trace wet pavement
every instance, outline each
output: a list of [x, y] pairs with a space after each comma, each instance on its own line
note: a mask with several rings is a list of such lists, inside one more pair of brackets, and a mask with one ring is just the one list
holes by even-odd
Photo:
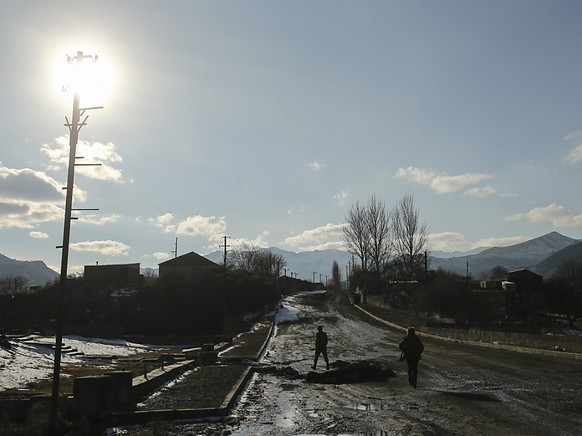
[[[309, 297], [287, 297], [283, 309], [294, 314], [287, 322], [279, 324], [263, 358], [263, 363], [296, 370], [301, 377], [292, 376], [293, 371], [256, 372], [229, 418], [210, 422], [158, 423], [138, 428], [120, 430], [117, 434], [214, 435], [441, 435], [492, 434], [577, 435], [582, 427], [582, 362], [485, 348], [423, 338], [426, 349], [419, 367], [418, 390], [408, 386], [405, 362], [399, 361], [400, 353], [397, 346], [403, 333], [371, 320], [350, 305], [344, 294], [330, 294], [325, 300]], [[316, 325], [322, 325], [329, 336], [328, 354], [333, 367], [335, 362], [357, 362], [365, 359], [393, 370], [397, 377], [379, 381], [332, 384], [306, 383], [305, 376], [312, 370]]]

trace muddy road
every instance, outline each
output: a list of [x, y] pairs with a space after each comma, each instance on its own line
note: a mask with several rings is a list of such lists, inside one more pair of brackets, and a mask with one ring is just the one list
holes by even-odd
[[[306, 383], [303, 378], [295, 379], [268, 373], [255, 374], [229, 421], [212, 423], [166, 424], [159, 434], [238, 435], [302, 435], [313, 434], [336, 435], [397, 435], [404, 434], [427, 435], [577, 435], [582, 431], [582, 363], [571, 359], [560, 359], [446, 342], [424, 338], [425, 352], [419, 366], [418, 390], [408, 386], [405, 362], [399, 361], [398, 343], [404, 334], [371, 320], [347, 303], [343, 294], [329, 296], [324, 300], [297, 296], [286, 298], [283, 310], [296, 314], [296, 320], [279, 324], [263, 361], [281, 367], [292, 367], [304, 375], [310, 371], [313, 361], [315, 328], [322, 324], [329, 335], [328, 353], [332, 366], [335, 361], [357, 362], [364, 359], [386, 363], [398, 376], [384, 381], [335, 385]], [[320, 360], [318, 370], [323, 372], [325, 364]]]

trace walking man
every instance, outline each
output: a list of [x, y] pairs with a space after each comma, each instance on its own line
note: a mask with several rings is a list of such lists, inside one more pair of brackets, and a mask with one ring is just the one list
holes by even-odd
[[421, 359], [421, 355], [424, 350], [423, 344], [420, 338], [415, 333], [414, 327], [408, 327], [407, 335], [403, 338], [399, 345], [400, 350], [402, 351], [407, 362], [408, 368], [408, 376], [409, 384], [415, 388], [417, 387], [417, 375], [418, 363]]
[[317, 364], [318, 359], [321, 353], [326, 363], [326, 369], [329, 370], [329, 362], [327, 353], [327, 349], [328, 337], [327, 333], [323, 331], [323, 327], [318, 325], [318, 331], [316, 335], [315, 348], [315, 354], [314, 363], [312, 367], [315, 371]]

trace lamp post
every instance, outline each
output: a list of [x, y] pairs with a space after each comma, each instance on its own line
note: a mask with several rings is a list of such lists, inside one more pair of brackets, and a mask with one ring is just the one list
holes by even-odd
[[[56, 247], [62, 249], [61, 266], [57, 302], [54, 357], [51, 403], [49, 419], [49, 429], [53, 432], [56, 428], [56, 421], [58, 408], [59, 386], [61, 359], [63, 328], [63, 308], [67, 285], [68, 266], [71, 220], [76, 219], [72, 217], [72, 210], [74, 179], [74, 172], [76, 164], [76, 150], [79, 130], [87, 123], [88, 115], [81, 122], [80, 120], [87, 110], [98, 109], [102, 107], [80, 108], [80, 88], [75, 85], [71, 123], [65, 116], [66, 122], [65, 126], [69, 128], [69, 153], [67, 185], [62, 189], [66, 189], [64, 225], [62, 246]], [[84, 55], [82, 51], [78, 51], [75, 57], [67, 57], [68, 63], [75, 63], [78, 69], [82, 65], [83, 60], [89, 58], [96, 62], [98, 56]]]

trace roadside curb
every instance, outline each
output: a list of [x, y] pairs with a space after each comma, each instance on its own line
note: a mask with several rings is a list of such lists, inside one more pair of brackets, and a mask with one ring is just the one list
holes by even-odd
[[[461, 339], [447, 337], [424, 332], [417, 330], [418, 336], [426, 337], [447, 342], [461, 343], [463, 344], [491, 348], [500, 349], [528, 354], [532, 354], [555, 357], [563, 357], [576, 360], [582, 360], [582, 354], [572, 352], [548, 350], [511, 345]], [[401, 330], [405, 332], [407, 328], [383, 319], [369, 312], [357, 304], [352, 305], [368, 316], [396, 330]]]
[[[174, 420], [201, 419], [216, 417], [225, 417], [229, 415], [230, 411], [236, 403], [238, 398], [245, 388], [255, 369], [253, 365], [247, 365], [244, 371], [234, 384], [219, 406], [210, 408], [184, 409], [170, 409], [140, 410], [112, 412], [110, 426], [143, 424], [144, 423], [153, 421]], [[273, 335], [275, 323], [271, 320], [269, 331], [265, 339], [254, 355], [248, 357], [249, 360], [259, 361], [269, 343]], [[173, 368], [174, 371], [181, 369], [190, 363], [180, 365], [180, 368]], [[167, 375], [164, 381], [168, 380]]]

